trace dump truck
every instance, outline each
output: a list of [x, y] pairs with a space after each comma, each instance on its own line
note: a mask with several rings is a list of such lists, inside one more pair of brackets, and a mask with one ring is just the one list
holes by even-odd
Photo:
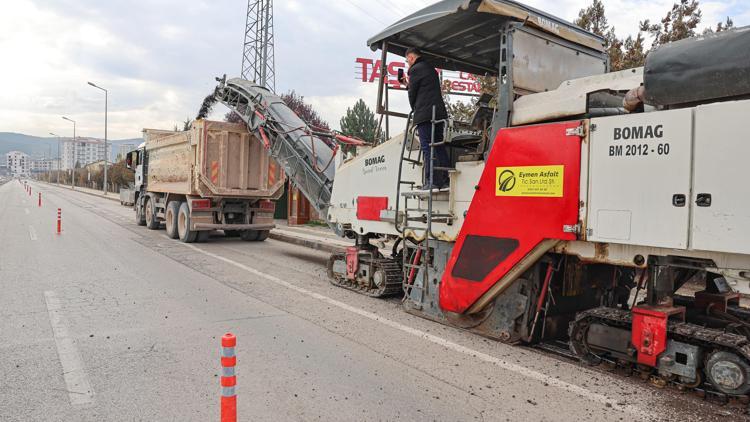
[[188, 243], [206, 240], [212, 231], [221, 230], [228, 236], [238, 236], [247, 241], [264, 241], [273, 227], [274, 202], [282, 195], [285, 181], [284, 172], [265, 151], [262, 141], [248, 131], [245, 124], [240, 124], [196, 119], [187, 131], [174, 131], [151, 129], [143, 129], [144, 142], [126, 158], [127, 167], [135, 171], [135, 190], [134, 207], [137, 224], [155, 230], [165, 227], [167, 236]]

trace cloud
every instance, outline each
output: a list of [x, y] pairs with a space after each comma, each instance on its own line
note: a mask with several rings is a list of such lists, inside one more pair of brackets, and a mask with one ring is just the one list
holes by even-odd
[[[126, 0], [16, 0], [4, 5], [0, 20], [0, 50], [4, 53], [0, 70], [0, 131], [13, 131], [43, 136], [50, 132], [66, 134], [73, 128], [59, 117], [65, 115], [77, 120], [79, 134], [86, 136], [103, 136], [103, 94], [85, 83], [90, 80], [109, 89], [109, 135], [112, 139], [138, 137], [143, 127], [168, 128], [194, 115], [202, 100], [215, 86], [214, 77], [224, 74], [235, 76], [240, 73], [245, 22], [246, 0]], [[376, 93], [375, 84], [363, 84], [355, 78], [355, 57], [375, 57], [366, 45], [366, 40], [389, 24], [429, 4], [430, 0], [399, 1], [391, 0], [283, 0], [275, 2], [276, 90], [281, 93], [294, 89], [306, 98], [332, 126], [337, 127], [340, 116], [361, 97], [374, 109]], [[636, 33], [639, 20], [647, 18], [658, 20], [667, 12], [674, 0], [604, 0], [608, 17], [620, 36]], [[745, 0], [705, 0], [700, 3], [704, 14], [703, 27], [713, 26], [727, 15], [732, 16], [738, 26], [750, 23], [750, 7]], [[575, 19], [578, 10], [590, 4], [590, 0], [524, 0], [527, 4], [569, 20]], [[391, 104], [400, 109], [407, 109], [406, 103], [394, 96]]]

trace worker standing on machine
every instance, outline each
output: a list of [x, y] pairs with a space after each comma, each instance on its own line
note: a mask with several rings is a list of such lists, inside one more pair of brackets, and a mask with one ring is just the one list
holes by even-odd
[[[448, 173], [444, 170], [434, 170], [432, 186], [429, 179], [430, 173], [430, 144], [443, 142], [444, 136], [444, 122], [436, 123], [434, 127], [434, 141], [432, 137], [432, 130], [433, 106], [435, 110], [435, 120], [442, 120], [447, 118], [447, 112], [443, 99], [438, 74], [435, 68], [425, 61], [417, 48], [411, 47], [406, 51], [406, 59], [409, 65], [408, 80], [399, 71], [399, 81], [408, 86], [409, 101], [413, 112], [413, 122], [417, 127], [421, 150], [424, 161], [424, 189], [445, 188], [449, 182]], [[445, 145], [434, 146], [435, 166], [446, 168], [452, 166]]]

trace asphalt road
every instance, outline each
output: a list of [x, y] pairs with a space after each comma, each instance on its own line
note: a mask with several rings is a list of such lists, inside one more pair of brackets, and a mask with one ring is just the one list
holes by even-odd
[[[229, 330], [238, 336], [238, 420], [353, 420], [528, 421], [712, 420], [740, 418], [736, 411], [697, 400], [693, 395], [655, 388], [643, 381], [615, 376], [531, 349], [505, 345], [404, 313], [396, 300], [374, 300], [331, 286], [324, 275], [327, 254], [272, 240], [256, 243], [215, 236], [205, 243], [187, 245], [168, 239], [163, 232], [135, 226], [133, 211], [114, 202], [62, 188], [34, 184], [32, 197], [16, 181], [0, 186], [0, 421], [218, 421], [220, 336]], [[63, 233], [54, 233], [57, 208], [62, 208]], [[37, 191], [43, 193], [43, 207], [37, 207]]]

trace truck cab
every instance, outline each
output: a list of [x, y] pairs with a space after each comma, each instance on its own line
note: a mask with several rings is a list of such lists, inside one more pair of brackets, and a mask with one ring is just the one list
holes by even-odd
[[133, 192], [128, 195], [132, 198], [133, 208], [137, 210], [136, 205], [141, 192], [145, 189], [146, 182], [144, 177], [145, 163], [145, 142], [142, 142], [136, 149], [129, 152], [126, 157], [126, 167], [134, 172], [134, 183]]

